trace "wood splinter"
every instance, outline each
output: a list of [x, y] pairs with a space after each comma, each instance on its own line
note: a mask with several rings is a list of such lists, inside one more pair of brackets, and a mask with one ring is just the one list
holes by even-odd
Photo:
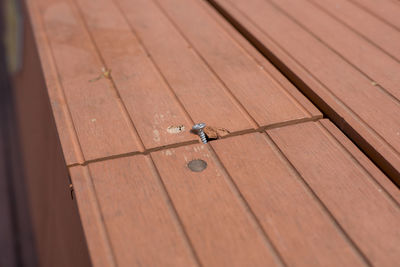
[[205, 133], [208, 139], [219, 139], [224, 137], [231, 133], [230, 132], [230, 131], [224, 128], [210, 126], [206, 126], [204, 129], [204, 133]]

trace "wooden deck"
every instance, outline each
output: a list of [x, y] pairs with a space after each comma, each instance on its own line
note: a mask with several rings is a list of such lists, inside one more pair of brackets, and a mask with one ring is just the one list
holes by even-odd
[[268, 1], [256, 0], [245, 1], [237, 0], [211, 0], [240, 30], [269, 58], [315, 103], [378, 165], [399, 185], [400, 181], [400, 98], [400, 46], [399, 21], [400, 5], [398, 1], [388, 0], [378, 1], [345, 0], [335, 1], [325, 1], [303, 0], [294, 2], [273, 0]]
[[[44, 174], [49, 184], [31, 179], [30, 184], [35, 230], [41, 234], [36, 238], [41, 266], [87, 266], [89, 258], [93, 266], [394, 266], [400, 261], [400, 192], [390, 179], [398, 181], [400, 168], [399, 65], [400, 55], [398, 21], [394, 11], [400, 4], [386, 0], [388, 8], [377, 8], [374, 1], [311, 1], [212, 0], [213, 5], [201, 0], [26, 0], [40, 61], [45, 87], [36, 82], [40, 94], [37, 98], [51, 103], [51, 110], [44, 107], [40, 114], [45, 122], [39, 131], [50, 138], [24, 136], [25, 143], [44, 151], [51, 168], [42, 162], [42, 169], [34, 165], [38, 158], [26, 165], [38, 180]], [[197, 122], [228, 130], [228, 135], [203, 145], [189, 129]], [[200, 172], [191, 171], [186, 165], [195, 158], [207, 162], [207, 168]], [[20, 114], [28, 113], [29, 106], [19, 104]], [[73, 187], [73, 200], [66, 200]], [[31, 121], [32, 112], [24, 120]]]

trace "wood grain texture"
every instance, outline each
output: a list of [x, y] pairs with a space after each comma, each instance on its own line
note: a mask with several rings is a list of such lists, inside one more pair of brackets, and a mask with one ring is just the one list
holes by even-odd
[[114, 257], [113, 253], [104, 224], [103, 219], [98, 202], [98, 197], [96, 192], [94, 189], [92, 179], [88, 170], [87, 167], [79, 166], [69, 167], [69, 171], [73, 188], [73, 195], [76, 199], [78, 206], [81, 221], [84, 231], [86, 241], [92, 265], [96, 267], [112, 267], [117, 266]]
[[75, 9], [66, 1], [50, 1], [44, 0], [29, 4], [38, 7], [45, 26], [47, 36], [50, 43], [58, 74], [61, 81], [77, 135], [85, 160], [90, 159], [141, 150], [140, 146], [128, 116], [124, 112], [121, 102], [111, 82], [106, 79], [92, 80], [101, 75], [103, 65], [92, 43], [76, 13]]
[[395, 59], [400, 60], [400, 46], [398, 45], [400, 41], [400, 32], [353, 3], [349, 2], [348, 0], [328, 1], [319, 1], [311, 0], [314, 4], [318, 6], [362, 36], [372, 43], [378, 46], [387, 53], [394, 57]]
[[[202, 265], [207, 266], [271, 266], [280, 265], [279, 260], [271, 248], [269, 243], [233, 186], [226, 174], [216, 160], [207, 145], [192, 145], [179, 148], [165, 150], [151, 154], [163, 182], [171, 198], [172, 202]], [[193, 172], [186, 166], [192, 159], [200, 159], [206, 161], [208, 167], [201, 172]]]
[[129, 1], [123, 0], [118, 2], [130, 25], [142, 41], [148, 52], [179, 99], [192, 118], [196, 122], [204, 122], [208, 124], [228, 129], [232, 132], [237, 131], [241, 131], [253, 128], [252, 122], [244, 112], [227, 93], [223, 85], [202, 60], [193, 50], [191, 46], [180, 34], [174, 26], [152, 1], [142, 0]]
[[[29, 96], [37, 91], [41, 94], [31, 107], [41, 103], [34, 116], [45, 118], [42, 125], [29, 121], [24, 125], [26, 141], [32, 132], [37, 142], [25, 142], [26, 160], [39, 151], [50, 164], [35, 161], [27, 162], [28, 172], [39, 182], [29, 181], [33, 201], [35, 229], [41, 236], [40, 249], [44, 266], [90, 266], [86, 248], [93, 266], [287, 266], [394, 266], [400, 259], [400, 194], [381, 172], [347, 139], [329, 121], [300, 123], [321, 118], [320, 112], [244, 38], [205, 3], [198, 0], [98, 0], [38, 0], [28, 1], [35, 26], [36, 35], [49, 93], [44, 90], [24, 92]], [[320, 24], [328, 29], [341, 34], [346, 40], [331, 39], [316, 22], [326, 14], [310, 2], [304, 2], [311, 14], [296, 4], [262, 1], [216, 0], [233, 16], [240, 19], [241, 29], [262, 52], [268, 51], [290, 68], [289, 78], [312, 95], [313, 99], [334, 115], [343, 130], [350, 125], [354, 135], [376, 149], [376, 154], [383, 155], [395, 174], [400, 162], [398, 133], [400, 126], [396, 113], [400, 108], [396, 89], [396, 60], [332, 17]], [[186, 145], [199, 139], [189, 133], [190, 124], [201, 121], [242, 135], [206, 144]], [[54, 112], [67, 163], [84, 165], [69, 168], [80, 217], [87, 243], [85, 248], [75, 205], [69, 198], [67, 175], [56, 131], [49, 115]], [[192, 172], [187, 165], [193, 158], [207, 161], [207, 168], [201, 172]], [[293, 124], [298, 124], [274, 129], [264, 133], [244, 134], [256, 128]], [[166, 132], [168, 126], [186, 126], [186, 131], [175, 135]], [[359, 46], [371, 55], [371, 59], [349, 51]], [[104, 77], [101, 67], [111, 70], [111, 77]], [[303, 21], [301, 27], [293, 21], [293, 17]], [[383, 66], [392, 66], [392, 72], [385, 72]], [[52, 102], [52, 111], [46, 101], [49, 97]], [[46, 144], [42, 136], [52, 137]], [[380, 82], [391, 95], [376, 84]], [[357, 69], [356, 64], [370, 64]], [[59, 265], [57, 259], [66, 259]]]
[[[180, 3], [160, 1], [158, 6], [150, 1], [123, 1], [118, 1], [131, 26], [135, 30], [158, 65], [169, 83], [194, 121], [199, 121], [201, 117], [206, 123], [228, 129], [232, 132], [252, 127], [256, 127], [249, 117], [247, 111], [260, 127], [289, 121], [309, 119], [310, 115], [295, 99], [274, 82], [271, 77], [264, 72], [257, 63], [253, 60], [220, 28], [216, 22], [193, 1], [187, 1]], [[196, 105], [202, 112], [195, 114], [192, 110]], [[244, 126], [242, 117], [246, 118], [248, 126]], [[248, 89], [254, 93], [248, 94]]]
[[[218, 156], [256, 216], [288, 266], [365, 266], [362, 257], [355, 251], [353, 247], [310, 191], [305, 183], [280, 154], [278, 150], [264, 134], [256, 133], [227, 139], [211, 143]], [[311, 164], [308, 168], [314, 168]]]
[[[106, 0], [97, 1], [77, 0], [78, 5], [89, 30], [101, 56], [111, 73], [111, 77], [117, 88], [142, 141], [147, 149], [183, 142], [197, 140], [196, 136], [190, 133], [190, 129], [193, 123], [182, 108], [145, 51], [121, 14], [112, 1]], [[168, 126], [183, 126], [185, 130], [178, 133], [168, 133]]]
[[322, 118], [322, 114], [295, 86], [269, 61], [241, 34], [235, 29], [233, 25], [217, 12], [215, 10], [213, 7], [204, 1], [197, 1], [198, 4], [207, 11], [209, 15], [213, 17], [219, 25], [221, 27], [228, 33], [230, 37], [234, 39], [241, 48], [245, 50], [248, 54], [250, 56], [274, 79], [274, 82], [278, 83], [278, 87], [282, 87], [294, 97], [311, 115], [314, 119]]
[[302, 124], [274, 129], [267, 132], [297, 170], [301, 176], [336, 219], [339, 224], [372, 264], [378, 266], [395, 266], [399, 260], [400, 240], [400, 209], [397, 203], [387, 196], [386, 192], [376, 183], [370, 180], [374, 179], [364, 169], [359, 167], [350, 155], [346, 155], [342, 146], [318, 123], [304, 123]]
[[[76, 192], [92, 257], [94, 257], [94, 266], [197, 266], [196, 261], [169, 204], [168, 200], [151, 163], [147, 157], [141, 155], [137, 156], [90, 164], [88, 168], [78, 167], [72, 168], [72, 178], [75, 188], [79, 188]], [[82, 168], [78, 173], [77, 168]]]
[[368, 159], [366, 155], [362, 153], [356, 145], [349, 140], [331, 121], [325, 119], [319, 121], [323, 127], [325, 127], [336, 140], [346, 149], [348, 153], [352, 155], [357, 162], [373, 177], [376, 182], [380, 184], [397, 203], [400, 204], [400, 192], [398, 187], [389, 180], [387, 176], [383, 174], [381, 170]]
[[399, 15], [400, 10], [400, 6], [398, 2], [393, 0], [373, 1], [375, 0], [348, 0], [358, 5], [385, 22], [400, 31], [400, 19]]
[[[41, 1], [27, 1], [34, 24], [36, 38], [52, 106], [66, 159], [67, 165], [74, 165], [124, 154], [131, 154], [181, 143], [194, 142], [199, 138], [188, 132], [192, 123], [203, 121], [210, 125], [225, 128], [232, 132], [245, 132], [255, 128], [288, 124], [315, 119], [321, 116], [311, 103], [294, 90], [283, 77], [275, 74], [275, 78], [265, 71], [263, 65], [274, 71], [260, 56], [256, 61], [242, 46], [249, 43], [239, 45], [232, 36], [234, 32], [227, 34], [208, 12], [195, 2], [187, 2], [178, 13], [172, 13], [174, 20], [158, 5], [149, 1], [126, 2], [74, 0]], [[185, 130], [179, 133], [171, 133], [169, 127], [184, 126]], [[192, 35], [198, 23], [204, 24], [204, 31]], [[111, 71], [111, 77], [103, 77], [105, 71]], [[191, 12], [191, 17], [186, 16], [184, 9]], [[212, 40], [212, 35], [219, 38], [209, 42], [203, 39]], [[248, 89], [256, 93], [248, 95]], [[280, 82], [275, 81], [277, 75]]]
[[164, 10], [185, 36], [227, 87], [242, 104], [244, 107], [260, 126], [265, 126], [301, 120], [310, 116], [304, 108], [289, 94], [280, 86], [275, 83], [270, 75], [264, 71], [262, 67], [243, 50], [216, 22], [196, 1], [189, 1], [170, 0], [166, 1], [157, 1]]
[[400, 108], [399, 101], [380, 88], [376, 83], [333, 51], [313, 35], [300, 26], [280, 9], [266, 1], [254, 0], [245, 2], [237, 0], [230, 1], [220, 0], [212, 2], [267, 56], [323, 111], [354, 141], [397, 183], [400, 181], [400, 143], [399, 134], [400, 122], [397, 115]]
[[[68, 106], [66, 102], [65, 97], [58, 74], [54, 59], [51, 52], [51, 48], [47, 36], [39, 11], [36, 6], [36, 2], [32, 1], [26, 1], [27, 11], [27, 18], [29, 18], [29, 23], [26, 24], [27, 28], [31, 29], [30, 36], [26, 36], [25, 43], [29, 49], [36, 50], [36, 53], [39, 57], [39, 64], [35, 67], [42, 70], [42, 76], [37, 76], [45, 81], [43, 84], [47, 87], [47, 91], [49, 96], [52, 109], [63, 151], [64, 157], [67, 164], [72, 164], [81, 163], [84, 161], [82, 153], [74, 127]], [[31, 83], [30, 82], [23, 79], [16, 78], [17, 82]]]
[[[334, 51], [372, 80], [376, 82], [380, 86], [399, 101], [400, 99], [400, 92], [399, 88], [400, 82], [400, 63], [386, 54], [379, 48], [374, 46], [363, 38], [358, 34], [352, 31], [347, 27], [336, 20], [327, 13], [306, 0], [296, 1], [297, 2], [269, 0], [292, 18], [296, 23], [300, 25], [328, 47]], [[392, 32], [392, 34], [400, 36], [400, 32]]]
[[[280, 265], [280, 261], [289, 266], [367, 266], [371, 263], [378, 266], [391, 266], [398, 258], [396, 251], [400, 240], [397, 228], [400, 214], [399, 204], [395, 200], [399, 195], [390, 198], [388, 192], [394, 195], [396, 191], [382, 188], [379, 181], [384, 175], [342, 137], [330, 122], [323, 121], [324, 127], [319, 123], [306, 123], [267, 130], [272, 139], [261, 133], [248, 134], [212, 142], [208, 145], [191, 145], [154, 152], [149, 156], [139, 155], [91, 163], [87, 167], [75, 166], [70, 169], [81, 216], [94, 266], [181, 266], [204, 265], [209, 266]], [[201, 172], [192, 172], [186, 164], [193, 159], [201, 159], [207, 161], [207, 168]]]

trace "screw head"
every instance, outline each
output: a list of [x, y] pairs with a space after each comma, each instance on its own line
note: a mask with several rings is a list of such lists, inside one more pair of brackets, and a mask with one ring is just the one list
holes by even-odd
[[199, 124], [195, 124], [192, 128], [194, 130], [201, 130], [205, 128], [206, 124], [204, 123], [197, 123]]
[[187, 165], [190, 170], [194, 172], [200, 172], [207, 168], [207, 162], [203, 160], [199, 159], [195, 159], [195, 160], [190, 161]]

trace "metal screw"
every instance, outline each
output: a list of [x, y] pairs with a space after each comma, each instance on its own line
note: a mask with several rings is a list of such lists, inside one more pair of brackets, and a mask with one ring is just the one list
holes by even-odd
[[191, 160], [187, 165], [190, 170], [194, 172], [200, 172], [207, 168], [207, 162], [203, 161], [205, 160], [198, 159], [194, 159], [196, 160]]
[[192, 129], [197, 131], [201, 139], [202, 143], [206, 144], [207, 142], [206, 136], [203, 130], [205, 128], [206, 124], [204, 123], [197, 123], [199, 124], [195, 124], [192, 128]]

